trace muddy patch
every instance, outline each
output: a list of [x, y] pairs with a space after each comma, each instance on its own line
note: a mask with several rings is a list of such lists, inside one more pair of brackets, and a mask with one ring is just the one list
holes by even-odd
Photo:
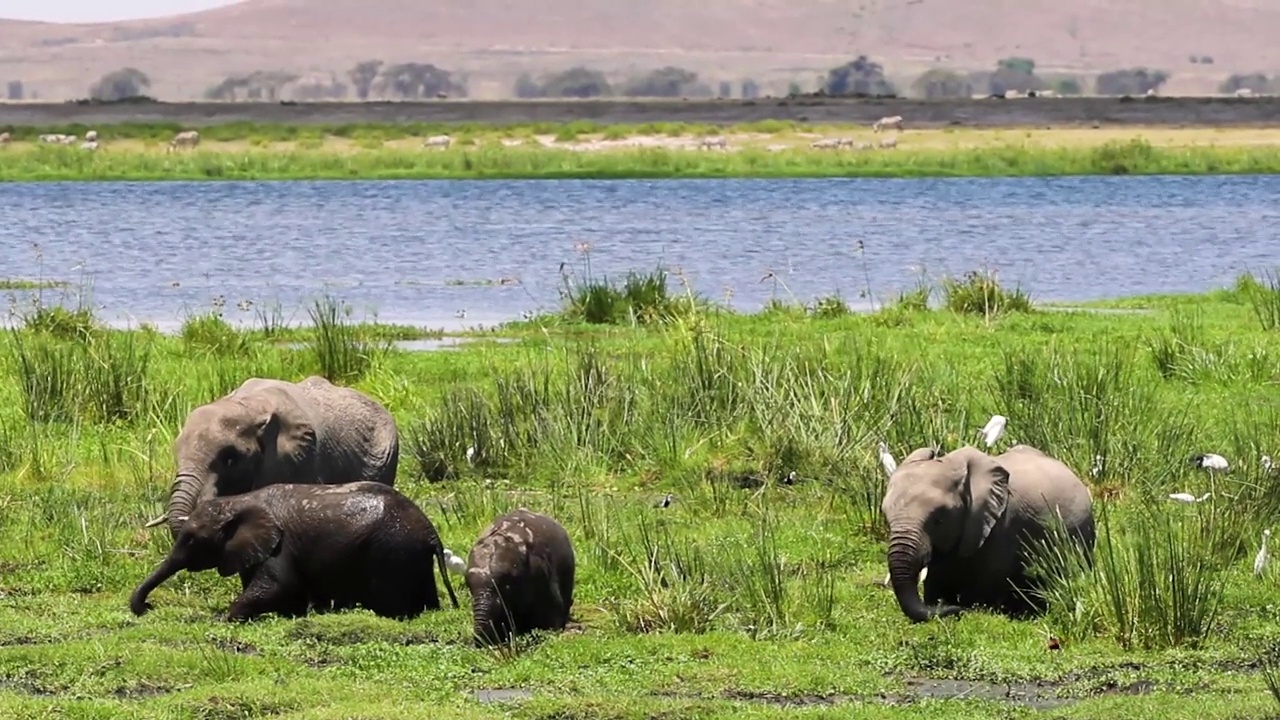
[[497, 703], [507, 703], [530, 699], [534, 696], [531, 691], [519, 688], [495, 688], [478, 690], [473, 693], [473, 698], [479, 702], [488, 704]]

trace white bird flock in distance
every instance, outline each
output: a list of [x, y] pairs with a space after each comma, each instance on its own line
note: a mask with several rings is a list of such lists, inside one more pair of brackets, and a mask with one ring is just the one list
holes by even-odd
[[1265, 568], [1267, 562], [1269, 558], [1267, 547], [1267, 541], [1271, 533], [1270, 529], [1264, 529], [1262, 533], [1262, 544], [1254, 562], [1254, 576], [1260, 576]]
[[889, 451], [886, 443], [882, 441], [878, 444], [878, 452], [880, 461], [886, 472], [886, 474], [891, 476], [897, 467], [896, 461]]
[[443, 552], [448, 569], [458, 575], [465, 575], [466, 569], [466, 561], [461, 557], [454, 554], [451, 550], [446, 548]]
[[993, 416], [983, 428], [981, 432], [984, 441], [987, 447], [993, 446], [1003, 434], [1007, 423], [1007, 417], [998, 414]]

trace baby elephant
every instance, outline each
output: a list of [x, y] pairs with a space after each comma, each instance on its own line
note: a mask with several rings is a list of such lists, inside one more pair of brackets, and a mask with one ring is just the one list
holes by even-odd
[[470, 550], [466, 579], [473, 601], [474, 637], [477, 645], [484, 646], [504, 642], [513, 636], [539, 629], [562, 630], [568, 621], [573, 600], [575, 557], [571, 541], [563, 526], [550, 517], [520, 508], [495, 519]]
[[143, 615], [150, 607], [146, 600], [151, 591], [182, 569], [193, 572], [216, 568], [220, 576], [240, 575], [243, 592], [229, 605], [228, 620], [242, 620], [273, 612], [296, 618], [311, 609], [347, 609], [360, 605], [383, 617], [410, 618], [440, 607], [432, 564], [435, 559], [455, 609], [459, 605], [446, 571], [443, 546], [431, 521], [413, 502], [391, 486], [370, 480], [337, 485], [277, 484], [239, 495], [212, 498], [202, 502], [184, 523], [165, 561], [133, 592], [129, 606], [135, 615]]

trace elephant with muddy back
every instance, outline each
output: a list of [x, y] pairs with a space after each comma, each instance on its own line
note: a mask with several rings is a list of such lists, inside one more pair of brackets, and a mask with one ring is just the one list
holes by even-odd
[[184, 521], [201, 503], [212, 498], [240, 494], [278, 483], [323, 484], [369, 481], [394, 486], [399, 456], [398, 425], [386, 407], [359, 391], [335, 385], [316, 375], [296, 383], [274, 379], [250, 378], [229, 394], [192, 410], [174, 443], [176, 472], [165, 514], [146, 524], [149, 528], [167, 522], [175, 540]]
[[[1018, 445], [995, 457], [973, 447], [963, 447], [942, 456], [930, 448], [916, 449], [891, 474], [881, 507], [890, 531], [887, 559], [891, 583], [902, 612], [914, 622], [960, 613], [964, 608], [985, 607], [1016, 617], [1043, 611], [1035, 580], [1027, 575], [1034, 543], [1046, 541], [1054, 529], [1062, 529], [1091, 562], [1096, 536], [1091, 497], [1087, 487], [1065, 464], [1030, 446]], [[918, 576], [926, 568], [923, 602], [919, 593]]]
[[494, 519], [472, 547], [468, 557], [466, 581], [472, 597], [475, 644], [483, 646], [505, 642], [513, 636], [537, 630], [562, 630], [568, 622], [573, 601], [576, 559], [570, 538], [561, 524], [548, 516], [520, 508]]
[[181, 570], [196, 572], [215, 568], [224, 577], [239, 573], [243, 591], [228, 608], [227, 619], [242, 620], [273, 612], [288, 617], [300, 616], [311, 610], [366, 608], [381, 616], [403, 620], [440, 607], [433, 567], [435, 561], [454, 607], [459, 605], [447, 572], [443, 546], [435, 528], [423, 511], [401, 492], [385, 484], [365, 481], [331, 485], [277, 484], [239, 495], [211, 499], [201, 503], [182, 527], [167, 557], [135, 590], [130, 600], [131, 612], [140, 616], [150, 609], [146, 599], [154, 589]]

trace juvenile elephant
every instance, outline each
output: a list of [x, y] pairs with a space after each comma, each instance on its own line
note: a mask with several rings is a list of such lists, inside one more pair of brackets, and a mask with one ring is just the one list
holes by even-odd
[[317, 375], [296, 383], [272, 379], [250, 378], [228, 395], [192, 410], [174, 443], [176, 470], [166, 513], [147, 524], [150, 528], [168, 521], [172, 536], [178, 537], [181, 517], [190, 516], [197, 505], [211, 498], [239, 494], [277, 483], [327, 484], [365, 480], [394, 485], [399, 456], [398, 430], [393, 416], [380, 403], [358, 391], [334, 385]]
[[[995, 457], [973, 447], [964, 447], [940, 457], [931, 448], [920, 448], [907, 456], [890, 477], [882, 508], [890, 529], [888, 560], [891, 582], [901, 611], [914, 622], [956, 614], [966, 607], [985, 606], [1017, 617], [1043, 609], [1032, 593], [1037, 589], [1026, 574], [1031, 540], [1044, 539], [1059, 515], [1067, 536], [1080, 544], [1090, 562], [1096, 537], [1090, 492], [1077, 476], [1061, 462], [1030, 446], [1018, 445]], [[918, 574], [927, 566], [922, 603], [917, 583]]]
[[514, 635], [524, 634], [537, 629], [560, 630], [567, 624], [573, 600], [575, 565], [575, 554], [569, 537], [562, 525], [548, 516], [520, 508], [497, 518], [482, 534], [469, 553], [466, 581], [473, 600], [474, 640], [482, 646], [504, 642]]
[[223, 577], [239, 573], [243, 591], [229, 606], [228, 619], [241, 620], [272, 612], [287, 616], [301, 616], [311, 609], [348, 609], [359, 605], [383, 617], [410, 618], [440, 607], [432, 565], [435, 559], [454, 608], [459, 606], [446, 570], [443, 546], [431, 521], [411, 500], [389, 485], [367, 481], [333, 485], [279, 484], [234, 496], [212, 499], [201, 504], [183, 526], [166, 559], [132, 594], [129, 607], [136, 616], [147, 612], [149, 593], [177, 572], [216, 569]]

